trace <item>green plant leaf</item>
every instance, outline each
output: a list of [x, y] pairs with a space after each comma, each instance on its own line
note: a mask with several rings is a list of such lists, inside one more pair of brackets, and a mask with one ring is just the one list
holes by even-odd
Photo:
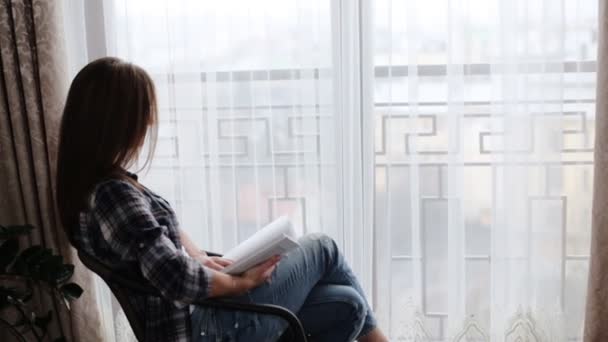
[[31, 246], [22, 251], [21, 255], [20, 253], [20, 258], [22, 258], [25, 260], [26, 260], [41, 252], [41, 251], [45, 249], [42, 246], [38, 245], [35, 245]]
[[60, 287], [60, 289], [65, 298], [69, 300], [78, 298], [82, 295], [83, 291], [83, 290], [78, 284], [74, 283], [68, 283], [64, 285]]
[[[51, 340], [47, 333], [47, 329], [55, 313], [52, 309], [42, 316], [38, 316], [27, 304], [31, 299], [34, 285], [49, 285], [54, 294], [58, 295], [69, 310], [71, 300], [79, 298], [84, 291], [77, 283], [67, 283], [74, 273], [74, 265], [66, 263], [61, 255], [54, 254], [52, 250], [39, 245], [31, 246], [20, 252], [19, 241], [18, 237], [29, 233], [34, 227], [28, 225], [0, 226], [0, 274], [5, 273], [5, 277], [15, 278], [17, 286], [0, 286], [0, 311], [7, 309], [18, 309], [22, 314], [14, 317], [13, 325], [19, 334], [28, 334], [42, 332], [43, 341]], [[66, 342], [65, 336], [52, 340], [57, 342]]]
[[19, 255], [13, 266], [13, 271], [19, 275], [32, 277], [35, 280], [42, 280], [42, 265], [48, 261], [48, 259], [52, 257], [52, 250], [38, 245], [36, 245], [28, 248]]
[[0, 225], [0, 240], [5, 240], [19, 237], [31, 233], [29, 232], [35, 228], [31, 225], [25, 224], [27, 225], [16, 225], [4, 226]]
[[12, 271], [20, 275], [28, 275], [28, 261], [37, 258], [44, 252], [44, 247], [37, 245], [29, 247], [22, 251], [17, 258], [14, 263], [12, 267]]
[[52, 250], [43, 247], [39, 252], [33, 255], [26, 259], [26, 262], [30, 271], [33, 269], [31, 268], [39, 267], [46, 262], [47, 262], [47, 260], [53, 256]]
[[55, 275], [55, 282], [56, 284], [60, 284], [64, 283], [69, 280], [72, 276], [74, 272], [74, 265], [68, 264], [63, 264], [57, 271]]
[[62, 271], [63, 265], [63, 258], [58, 255], [50, 255], [42, 260], [38, 265], [32, 267], [37, 271], [36, 275], [32, 274], [32, 276], [35, 276], [39, 277], [36, 279], [46, 282], [51, 286], [53, 286], [57, 283], [56, 281]]
[[18, 253], [19, 249], [19, 240], [15, 238], [12, 238], [7, 240], [0, 244], [0, 273], [5, 273], [8, 266], [13, 263]]

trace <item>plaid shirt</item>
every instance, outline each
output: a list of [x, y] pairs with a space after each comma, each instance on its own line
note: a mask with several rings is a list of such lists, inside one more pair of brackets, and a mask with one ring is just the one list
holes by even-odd
[[141, 275], [162, 293], [163, 298], [145, 295], [136, 292], [128, 293], [130, 299], [138, 314], [143, 316], [145, 321], [145, 341], [187, 341], [191, 339], [189, 303], [204, 298], [208, 295], [211, 282], [211, 272], [182, 251], [179, 236], [178, 224], [174, 213], [167, 201], [146, 188], [140, 190], [127, 180], [111, 179], [97, 185], [91, 196], [89, 209], [81, 213], [79, 230], [75, 232], [75, 242], [82, 248], [102, 261], [123, 271]]

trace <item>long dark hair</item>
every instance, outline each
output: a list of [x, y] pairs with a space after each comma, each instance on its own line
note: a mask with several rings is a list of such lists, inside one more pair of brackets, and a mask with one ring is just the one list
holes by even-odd
[[142, 68], [117, 58], [107, 57], [92, 61], [78, 73], [70, 86], [64, 110], [61, 124], [57, 171], [57, 202], [62, 223], [68, 236], [77, 221], [79, 212], [85, 209], [88, 197], [97, 183], [109, 178], [121, 178], [126, 176], [125, 169], [133, 165], [144, 143], [148, 130], [152, 127], [149, 138], [151, 147], [145, 165], [150, 162], [156, 140], [157, 107], [154, 85], [152, 79]]

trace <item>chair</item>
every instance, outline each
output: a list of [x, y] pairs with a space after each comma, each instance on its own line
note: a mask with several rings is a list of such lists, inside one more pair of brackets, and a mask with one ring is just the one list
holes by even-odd
[[[78, 255], [83, 264], [92, 271], [101, 277], [105, 281], [120, 304], [138, 341], [144, 341], [145, 331], [144, 332], [145, 323], [142, 317], [138, 317], [134, 309], [131, 305], [126, 294], [123, 289], [129, 289], [146, 294], [154, 296], [161, 296], [160, 292], [152, 286], [147, 283], [142, 277], [135, 277], [132, 275], [121, 274], [84, 251], [78, 249]], [[302, 325], [298, 318], [288, 309], [276, 305], [264, 304], [256, 304], [235, 302], [212, 299], [207, 299], [192, 303], [196, 305], [263, 314], [277, 316], [287, 321], [289, 327], [281, 337], [280, 341], [306, 342], [307, 338]], [[209, 255], [218, 256], [217, 254], [208, 253]]]

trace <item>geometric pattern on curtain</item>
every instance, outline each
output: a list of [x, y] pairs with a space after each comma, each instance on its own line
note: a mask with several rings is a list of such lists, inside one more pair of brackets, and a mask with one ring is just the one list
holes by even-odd
[[381, 293], [376, 307], [381, 321], [389, 327], [392, 338], [407, 340], [474, 341], [576, 341], [581, 340], [589, 254], [595, 113], [595, 81], [597, 38], [597, 4], [592, 1], [500, 1], [453, 1], [431, 0], [422, 2], [373, 0], [375, 85], [376, 173], [377, 290]]

